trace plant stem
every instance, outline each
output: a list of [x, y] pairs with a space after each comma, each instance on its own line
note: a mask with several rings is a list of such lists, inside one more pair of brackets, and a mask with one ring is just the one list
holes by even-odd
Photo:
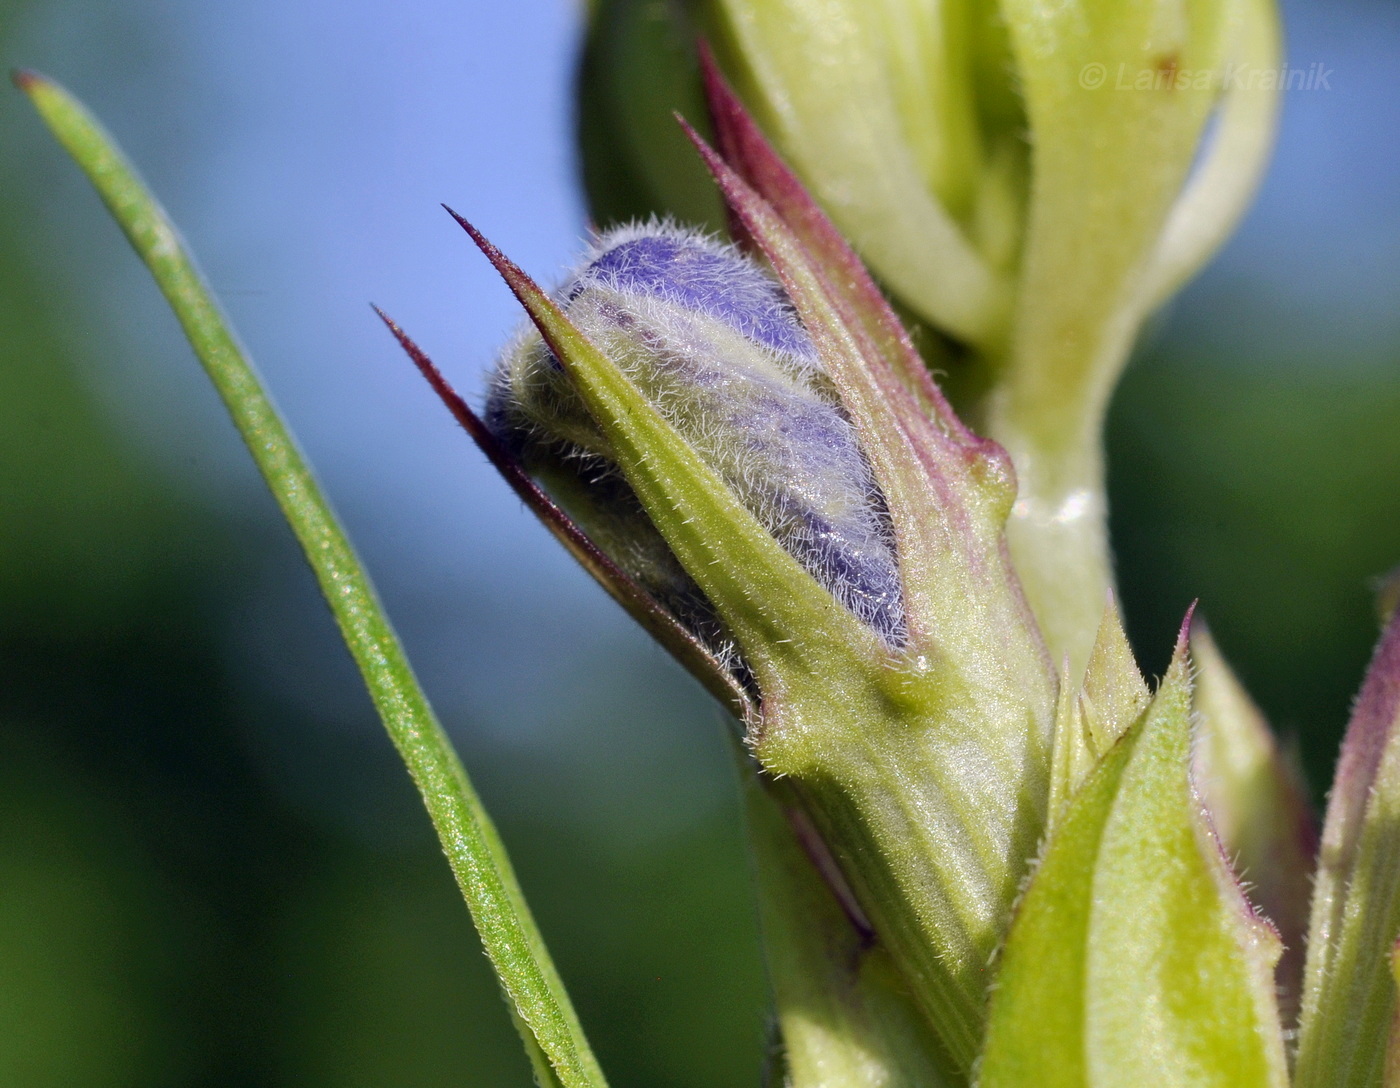
[[1101, 434], [1112, 389], [1127, 360], [1138, 325], [1139, 309], [1124, 305], [1111, 314], [1084, 314], [1078, 325], [1058, 328], [1055, 335], [1027, 336], [1014, 345], [1008, 363], [999, 364], [997, 377], [980, 416], [984, 431], [1006, 448], [1017, 471], [1018, 496], [1007, 524], [1007, 538], [1013, 562], [1054, 661], [1070, 660], [1067, 682], [1078, 684], [1097, 634], [1107, 598], [1115, 583], [1109, 537], [1106, 483]]
[[386, 728], [416, 784], [531, 1054], [543, 1053], [563, 1088], [600, 1088], [606, 1084], [525, 901], [499, 837], [418, 682], [367, 575], [311, 471], [168, 218], [108, 136], [79, 103], [58, 85], [29, 72], [14, 76], [60, 143], [83, 169], [160, 287], [299, 541]]

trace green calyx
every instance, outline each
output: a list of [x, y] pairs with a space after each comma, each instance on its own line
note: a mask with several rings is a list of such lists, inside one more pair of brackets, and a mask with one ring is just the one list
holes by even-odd
[[1045, 823], [1056, 680], [1005, 556], [1002, 534], [1015, 487], [1001, 452], [964, 430], [928, 380], [907, 339], [853, 255], [789, 173], [734, 119], [725, 128], [730, 161], [701, 146], [749, 246], [766, 258], [786, 292], [857, 435], [886, 509], [898, 564], [904, 622], [898, 645], [889, 645], [835, 600], [754, 517], [737, 493], [619, 362], [577, 329], [562, 308], [478, 236], [480, 242], [525, 306], [616, 464], [667, 545], [723, 621], [756, 683], [761, 703], [748, 723], [748, 742], [766, 773], [783, 778], [841, 869], [955, 1068], [970, 1071], [983, 1027], [988, 964], [1003, 935], [1008, 911]]

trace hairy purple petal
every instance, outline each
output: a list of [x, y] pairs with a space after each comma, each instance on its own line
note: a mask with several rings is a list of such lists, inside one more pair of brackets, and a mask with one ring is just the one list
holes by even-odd
[[768, 348], [809, 359], [815, 358], [815, 349], [778, 285], [758, 268], [717, 247], [701, 244], [692, 236], [671, 232], [663, 233], [641, 233], [613, 244], [590, 262], [568, 288], [565, 297], [570, 301], [588, 287], [599, 283], [621, 291], [663, 299], [719, 319], [741, 334]]

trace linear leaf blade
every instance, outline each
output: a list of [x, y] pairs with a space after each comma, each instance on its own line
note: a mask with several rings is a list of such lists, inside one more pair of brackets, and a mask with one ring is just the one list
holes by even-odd
[[385, 726], [419, 790], [490, 959], [531, 1053], [544, 1052], [562, 1088], [603, 1088], [605, 1081], [522, 894], [501, 841], [417, 680], [370, 581], [308, 465], [168, 217], [111, 140], [85, 108], [57, 84], [33, 73], [14, 77], [54, 135], [82, 169], [157, 282], [302, 547]]

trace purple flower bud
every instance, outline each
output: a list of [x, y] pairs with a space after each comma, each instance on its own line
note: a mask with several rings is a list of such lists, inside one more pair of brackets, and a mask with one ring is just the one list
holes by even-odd
[[[612, 231], [600, 238], [582, 267], [557, 295], [571, 320], [636, 383], [695, 450], [789, 553], [843, 604], [894, 647], [905, 637], [901, 589], [887, 513], [852, 425], [841, 410], [809, 336], [777, 283], [752, 261], [725, 244], [669, 225], [651, 224]], [[610, 449], [554, 356], [531, 327], [506, 350], [491, 383], [485, 414], [487, 425], [560, 499], [615, 560], [703, 639], [714, 642], [714, 613], [671, 555], [616, 469]]]
[[568, 286], [566, 297], [571, 301], [590, 286], [597, 285], [665, 300], [692, 310], [705, 312], [763, 346], [813, 362], [817, 352], [779, 285], [754, 264], [727, 248], [678, 230], [648, 230], [624, 238], [625, 231], [615, 231], [599, 242], [599, 252]]

